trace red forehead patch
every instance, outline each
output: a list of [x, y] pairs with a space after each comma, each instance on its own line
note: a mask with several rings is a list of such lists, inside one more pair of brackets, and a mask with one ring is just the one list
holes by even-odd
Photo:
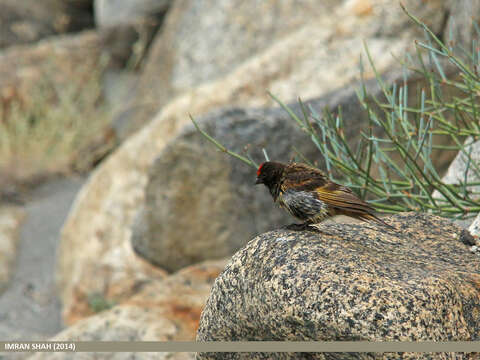
[[257, 176], [260, 176], [261, 170], [265, 163], [264, 163], [260, 164], [260, 165], [257, 171]]

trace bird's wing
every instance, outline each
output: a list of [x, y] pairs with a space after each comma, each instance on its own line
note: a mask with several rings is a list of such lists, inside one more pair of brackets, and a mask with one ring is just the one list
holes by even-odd
[[288, 189], [299, 191], [312, 191], [317, 188], [326, 185], [329, 179], [319, 170], [303, 164], [294, 163], [286, 167], [284, 171], [284, 175], [282, 179], [281, 189], [285, 191]]
[[363, 213], [374, 214], [374, 209], [368, 204], [359, 198], [347, 187], [335, 183], [331, 181], [319, 170], [304, 164], [295, 163], [290, 165], [285, 169], [283, 181], [281, 185], [281, 191], [284, 192], [290, 190], [302, 192], [304, 191], [313, 193], [317, 199], [335, 208], [356, 213]]
[[352, 212], [357, 213], [369, 213], [373, 214], [375, 211], [370, 205], [359, 198], [348, 188], [337, 184], [330, 181], [328, 184], [322, 187], [317, 187], [314, 191], [318, 199], [324, 202], [333, 207]]

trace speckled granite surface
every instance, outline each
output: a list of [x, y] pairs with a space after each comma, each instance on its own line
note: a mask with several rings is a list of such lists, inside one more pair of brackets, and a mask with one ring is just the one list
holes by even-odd
[[[199, 341], [246, 340], [386, 340], [416, 341], [480, 340], [480, 259], [469, 251], [468, 247], [459, 240], [462, 229], [445, 219], [425, 214], [405, 213], [385, 218], [386, 222], [395, 226], [398, 232], [375, 224], [323, 224], [318, 227], [328, 233], [302, 232], [279, 230], [263, 234], [250, 241], [246, 247], [236, 253], [215, 283], [202, 315], [197, 337]], [[308, 358], [398, 358], [400, 354], [303, 354]], [[198, 354], [198, 358], [265, 358], [260, 354], [219, 353], [215, 354]], [[404, 354], [402, 358], [470, 358], [471, 355], [451, 354]], [[275, 354], [272, 358], [285, 358], [286, 354]]]

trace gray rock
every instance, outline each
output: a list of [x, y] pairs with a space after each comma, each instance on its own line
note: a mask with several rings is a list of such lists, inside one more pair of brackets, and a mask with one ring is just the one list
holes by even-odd
[[[468, 229], [471, 235], [476, 236], [478, 240], [478, 238], [480, 235], [480, 213], [473, 221]], [[477, 240], [477, 241], [480, 246], [480, 241]]]
[[[246, 243], [254, 235], [295, 221], [275, 206], [267, 189], [254, 185], [256, 170], [234, 158], [219, 151], [211, 144], [190, 124], [160, 153], [149, 173], [149, 180], [146, 190], [145, 210], [137, 215], [136, 223], [142, 225], [133, 227], [132, 245], [140, 255], [162, 268], [172, 271], [202, 260], [219, 258], [230, 255]], [[216, 111], [198, 120], [200, 127], [229, 149], [241, 153], [245, 146], [249, 147], [252, 157], [259, 163], [263, 162], [262, 146], [266, 149], [270, 159], [287, 162], [295, 156], [292, 145], [307, 158], [319, 162], [320, 155], [315, 145], [282, 108], [264, 109], [229, 109]], [[350, 89], [306, 103], [320, 113], [324, 107], [342, 104], [344, 117], [348, 123], [346, 138], [355, 139], [366, 115], [358, 111], [358, 102]], [[301, 110], [298, 104], [291, 104], [291, 109], [301, 117]], [[139, 219], [143, 214], [147, 219]]]
[[[467, 156], [463, 152], [459, 152], [449, 166], [446, 174], [442, 179], [443, 182], [447, 184], [461, 184], [465, 182], [467, 183], [476, 183], [480, 181], [480, 171], [477, 171], [472, 164], [477, 164], [478, 168], [480, 165], [480, 141], [472, 142], [472, 138], [468, 137], [465, 141], [465, 152], [470, 155], [471, 159], [470, 163]], [[473, 235], [479, 235], [480, 233], [478, 229], [478, 219], [476, 224], [472, 224], [472, 218], [457, 220], [457, 224], [465, 228], [469, 228]], [[480, 186], [476, 185], [467, 186], [467, 191], [478, 193], [480, 192]], [[439, 191], [435, 190], [432, 195], [435, 199], [441, 199], [445, 200], [445, 198]], [[474, 199], [479, 199], [478, 195], [472, 193], [471, 198]], [[468, 173], [467, 170], [467, 164], [468, 166]]]
[[[472, 164], [477, 164], [477, 167], [480, 167], [480, 141], [472, 142], [472, 138], [467, 138], [465, 141], [465, 153], [470, 154], [471, 160], [469, 165], [468, 174], [467, 171], [468, 157], [463, 152], [459, 152], [450, 165], [446, 174], [443, 178], [442, 181], [448, 184], [459, 184], [464, 183], [465, 179], [467, 183], [480, 182], [480, 171], [477, 171]], [[480, 186], [467, 186], [468, 191], [476, 192], [480, 192]], [[433, 196], [442, 197], [441, 193], [435, 192]], [[473, 195], [472, 198], [478, 198], [478, 196]]]
[[51, 35], [76, 31], [93, 26], [93, 17], [87, 9], [73, 2], [69, 2], [62, 0], [44, 0], [40, 2], [35, 0], [24, 0], [20, 1], [12, 0], [2, 0], [0, 3], [0, 48], [13, 45], [31, 43]]
[[[293, 221], [275, 208], [269, 194], [263, 189], [254, 185], [256, 170], [220, 152], [210, 144], [205, 144], [205, 139], [190, 125], [182, 135], [162, 152], [152, 168], [146, 191], [146, 213], [149, 230], [147, 236], [132, 236], [133, 246], [142, 256], [161, 267], [171, 271], [202, 260], [224, 257], [233, 253], [255, 234]], [[293, 154], [290, 144], [297, 144], [303, 153], [311, 159], [318, 153], [312, 144], [282, 109], [253, 110], [235, 109], [215, 112], [200, 121], [202, 127], [219, 141], [235, 151], [241, 151], [247, 140], [254, 151], [253, 157], [259, 161], [261, 148], [264, 144], [272, 158], [287, 161]]]
[[[443, 38], [447, 41], [453, 41], [452, 45], [460, 46], [468, 50], [472, 50], [472, 39], [477, 35], [474, 24], [480, 22], [480, 3], [475, 0], [449, 0], [449, 8], [448, 19], [443, 34]], [[461, 51], [458, 55], [464, 55]]]
[[[477, 285], [480, 278], [480, 262], [459, 239], [461, 229], [445, 219], [421, 213], [404, 213], [384, 218], [386, 222], [396, 227], [396, 231], [374, 224], [322, 224], [319, 229], [330, 234], [279, 230], [263, 234], [250, 241], [245, 248], [236, 253], [216, 280], [202, 315], [197, 336], [197, 341], [240, 341], [247, 340], [306, 341], [357, 340], [380, 341], [472, 341], [480, 339], [480, 304]], [[366, 354], [311, 354], [313, 358], [372, 358]], [[198, 354], [198, 359], [239, 359], [247, 357], [236, 354]], [[384, 354], [382, 359], [401, 358], [401, 354]], [[429, 358], [428, 354], [417, 354], [412, 358]], [[286, 358], [280, 354], [274, 358]]]
[[62, 328], [61, 315], [61, 305], [58, 300], [53, 280], [56, 248], [59, 238], [59, 231], [73, 200], [75, 194], [83, 183], [83, 179], [70, 177], [52, 180], [34, 188], [25, 198], [26, 202], [23, 210], [25, 218], [19, 229], [13, 226], [18, 219], [14, 220], [14, 216], [8, 216], [8, 212], [2, 212], [0, 227], [0, 237], [8, 236], [10, 228], [11, 235], [19, 236], [16, 254], [8, 251], [5, 244], [1, 245], [0, 256], [0, 262], [4, 262], [5, 258], [10, 262], [15, 261], [15, 266], [12, 270], [10, 284], [0, 298], [0, 338], [12, 340], [30, 339], [35, 340], [44, 340], [58, 332]]
[[124, 24], [129, 24], [147, 18], [152, 19], [158, 17], [162, 17], [170, 5], [171, 0], [137, 0], [133, 1], [129, 0], [94, 0], [95, 21], [97, 26], [101, 27]]

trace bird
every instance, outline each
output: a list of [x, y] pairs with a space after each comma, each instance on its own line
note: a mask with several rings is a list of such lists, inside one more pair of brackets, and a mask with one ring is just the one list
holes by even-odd
[[376, 216], [373, 207], [356, 196], [350, 188], [333, 182], [320, 170], [306, 164], [293, 162], [286, 164], [280, 162], [268, 161], [259, 165], [255, 184], [264, 184], [268, 189], [274, 201], [296, 218], [304, 222], [300, 224], [292, 224], [286, 227], [292, 230], [307, 230], [311, 225], [320, 223], [327, 219], [336, 215], [344, 215], [367, 222], [375, 222], [395, 229]]

